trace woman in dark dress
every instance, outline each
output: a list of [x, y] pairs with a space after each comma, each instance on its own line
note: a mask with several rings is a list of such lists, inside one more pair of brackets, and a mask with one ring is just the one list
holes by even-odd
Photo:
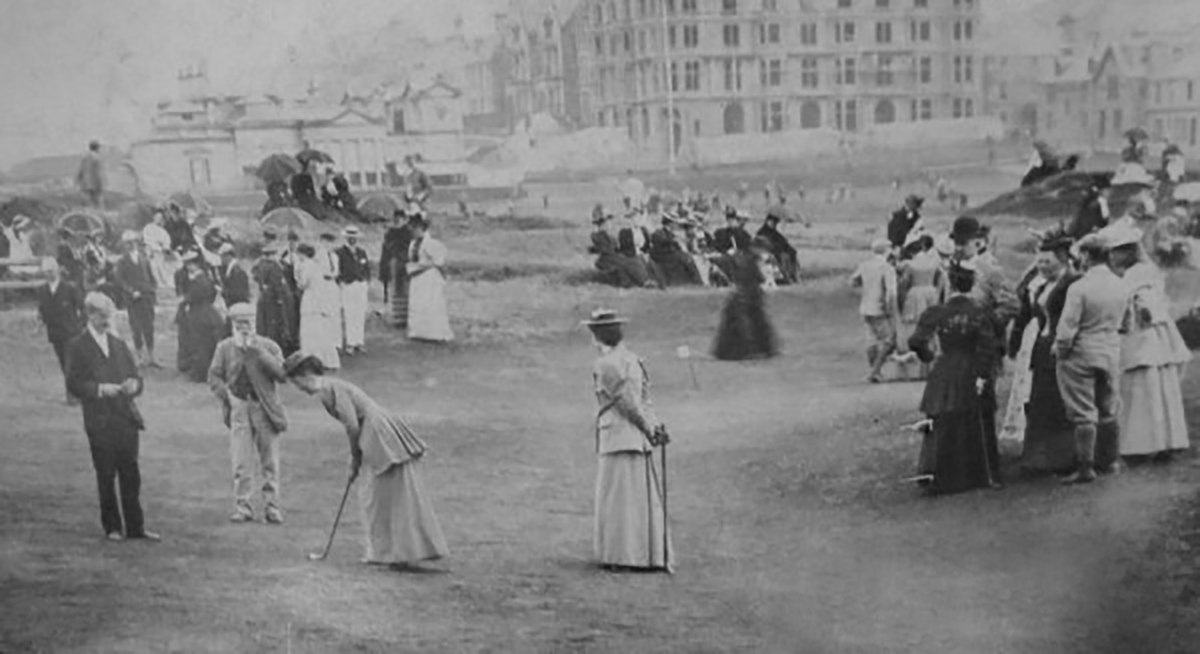
[[296, 300], [285, 278], [285, 271], [278, 257], [283, 245], [275, 243], [271, 243], [264, 247], [263, 254], [252, 270], [252, 275], [259, 288], [256, 325], [259, 335], [269, 338], [278, 344], [286, 357], [299, 349], [298, 334], [298, 325], [292, 322]]
[[713, 356], [720, 360], [739, 360], [774, 357], [778, 352], [776, 335], [765, 311], [765, 294], [762, 286], [766, 280], [761, 267], [762, 257], [769, 256], [770, 244], [757, 238], [748, 249], [733, 256], [733, 281], [735, 288], [727, 301], [722, 313], [720, 325], [713, 349]]
[[215, 286], [201, 265], [199, 256], [191, 253], [185, 260], [185, 276], [177, 280], [177, 291], [183, 299], [177, 314], [177, 322], [179, 326], [179, 368], [194, 382], [203, 383], [207, 381], [207, 375], [218, 343], [223, 336], [225, 324], [221, 316], [213, 306], [218, 294]]
[[646, 268], [639, 258], [626, 256], [618, 251], [617, 243], [605, 228], [605, 224], [613, 217], [602, 212], [598, 217], [593, 217], [594, 230], [591, 236], [591, 243], [588, 252], [597, 256], [595, 265], [604, 283], [621, 288], [634, 288], [654, 286]]
[[922, 314], [908, 345], [925, 362], [934, 361], [933, 341], [936, 336], [941, 351], [928, 377], [920, 408], [932, 421], [932, 436], [922, 444], [921, 465], [934, 478], [927, 488], [935, 494], [955, 493], [977, 488], [1000, 488], [999, 454], [994, 431], [984, 423], [994, 419], [994, 401], [987, 401], [982, 391], [994, 373], [998, 351], [995, 332], [990, 316], [969, 297], [976, 278], [972, 264], [953, 264], [948, 273], [951, 295], [945, 304], [930, 308]]
[[1029, 401], [1025, 406], [1026, 422], [1020, 468], [1023, 474], [1071, 472], [1075, 466], [1075, 445], [1072, 425], [1067, 417], [1058, 385], [1053, 345], [1060, 316], [1064, 308], [1067, 290], [1081, 276], [1073, 269], [1069, 252], [1071, 241], [1062, 237], [1044, 242], [1038, 262], [1041, 275], [1049, 281], [1036, 293], [1022, 296], [1023, 306], [1016, 325], [1021, 328], [1031, 320], [1037, 320], [1039, 331], [1031, 352], [1030, 367], [1032, 374]]

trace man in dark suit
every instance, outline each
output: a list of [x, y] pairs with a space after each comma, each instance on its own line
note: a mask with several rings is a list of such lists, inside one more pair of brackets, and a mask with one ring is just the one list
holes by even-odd
[[122, 237], [126, 252], [117, 263], [113, 280], [118, 288], [127, 310], [133, 341], [139, 364], [159, 368], [154, 356], [154, 331], [156, 296], [156, 283], [149, 259], [142, 250], [140, 234], [128, 230]]
[[924, 199], [916, 195], [909, 195], [906, 199], [904, 205], [893, 213], [887, 227], [888, 240], [894, 248], [903, 248], [910, 233], [921, 219], [920, 209], [923, 204]]
[[365, 353], [365, 323], [369, 308], [368, 297], [370, 270], [368, 254], [358, 242], [362, 235], [361, 230], [356, 226], [352, 225], [345, 228], [343, 234], [346, 244], [336, 250], [338, 261], [338, 272], [337, 281], [341, 295], [343, 316], [343, 337], [342, 342], [346, 356]]
[[219, 253], [221, 257], [221, 267], [218, 273], [218, 278], [222, 297], [227, 307], [250, 302], [250, 283], [248, 273], [237, 263], [234, 246], [228, 243], [221, 246]]
[[778, 229], [781, 219], [777, 212], [769, 212], [762, 227], [758, 231], [756, 236], [770, 244], [772, 257], [774, 256], [786, 283], [797, 283], [799, 270], [797, 252], [787, 239]]
[[[60, 266], [54, 258], [45, 258], [43, 262], [42, 269], [49, 278], [48, 285], [39, 289], [39, 316], [46, 328], [48, 338], [60, 363], [60, 368], [65, 376], [66, 370], [66, 356], [68, 343], [82, 331], [85, 322], [82, 293], [79, 288], [62, 278]], [[68, 391], [66, 397], [67, 404], [76, 404], [75, 400]]]
[[716, 230], [713, 235], [713, 248], [719, 253], [729, 255], [748, 250], [752, 239], [750, 233], [744, 229], [744, 221], [742, 215], [732, 207], [726, 207], [726, 226]]
[[[98, 481], [102, 525], [109, 540], [118, 541], [128, 538], [159, 541], [160, 535], [146, 530], [139, 498], [141, 481], [138, 463], [139, 433], [145, 425], [133, 399], [143, 392], [143, 384], [128, 348], [123, 341], [109, 334], [110, 321], [116, 309], [110, 298], [94, 291], [86, 296], [87, 328], [69, 343], [66, 378], [69, 392], [81, 400], [85, 428]], [[113, 482], [120, 482], [119, 499]]]

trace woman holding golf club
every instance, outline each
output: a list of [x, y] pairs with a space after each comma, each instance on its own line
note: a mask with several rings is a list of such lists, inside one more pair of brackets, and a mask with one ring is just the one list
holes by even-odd
[[[665, 428], [656, 421], [650, 399], [648, 377], [642, 360], [622, 344], [622, 324], [626, 322], [612, 310], [595, 310], [586, 324], [600, 353], [593, 370], [595, 391], [600, 408], [597, 415], [596, 444], [599, 461], [595, 500], [594, 549], [600, 565], [609, 569], [671, 570], [672, 553], [666, 526], [665, 446], [669, 440]], [[659, 475], [653, 460], [654, 447], [664, 446], [663, 479]]]
[[297, 351], [284, 362], [285, 372], [294, 385], [304, 392], [318, 397], [328, 413], [342, 424], [348, 437], [352, 458], [347, 491], [365, 465], [366, 478], [360, 492], [367, 547], [364, 563], [403, 568], [415, 562], [443, 558], [449, 553], [440, 524], [424, 491], [418, 463], [426, 450], [425, 445], [402, 420], [388, 413], [358, 387], [344, 380], [324, 376], [325, 367], [316, 356]]

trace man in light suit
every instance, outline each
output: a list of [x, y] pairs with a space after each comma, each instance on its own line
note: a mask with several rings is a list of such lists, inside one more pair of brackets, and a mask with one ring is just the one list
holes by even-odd
[[[68, 348], [67, 384], [69, 392], [81, 401], [85, 428], [97, 477], [101, 511], [101, 524], [110, 542], [131, 539], [160, 540], [160, 536], [145, 529], [142, 508], [139, 500], [141, 480], [138, 462], [139, 434], [145, 426], [134, 399], [143, 392], [143, 384], [128, 348], [124, 342], [109, 333], [111, 320], [116, 310], [111, 298], [95, 291], [86, 296], [87, 329], [72, 340]], [[119, 495], [114, 487], [119, 482]]]

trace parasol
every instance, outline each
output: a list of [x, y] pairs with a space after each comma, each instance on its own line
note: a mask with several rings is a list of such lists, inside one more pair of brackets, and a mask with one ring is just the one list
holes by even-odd
[[304, 165], [311, 161], [315, 161], [319, 163], [334, 163], [333, 158], [328, 154], [322, 151], [310, 148], [307, 148], [298, 153], [295, 158], [299, 162]]
[[299, 233], [315, 234], [318, 226], [316, 219], [310, 214], [300, 209], [292, 207], [280, 207], [271, 211], [260, 218], [260, 225], [264, 227], [271, 227], [281, 231], [293, 231]]
[[302, 172], [303, 166], [296, 158], [286, 154], [272, 154], [264, 159], [255, 170], [255, 175], [266, 183], [283, 182], [295, 174]]
[[60, 219], [58, 227], [79, 236], [98, 236], [106, 234], [108, 230], [107, 223], [98, 215], [82, 211], [75, 211], [65, 215]]
[[1124, 132], [1125, 138], [1135, 141], [1147, 140], [1150, 136], [1143, 127], [1135, 127]]
[[394, 212], [399, 209], [403, 209], [404, 205], [395, 197], [389, 194], [381, 193], [365, 196], [359, 201], [357, 207], [359, 211], [363, 214], [377, 218], [390, 219], [394, 216]]
[[189, 209], [194, 211], [201, 216], [207, 216], [212, 214], [212, 207], [204, 198], [191, 191], [173, 193], [168, 199], [169, 202], [173, 202], [183, 209]]
[[1190, 202], [1200, 202], [1200, 182], [1190, 182], [1179, 185], [1175, 188], [1173, 196], [1175, 200], [1180, 200]]

